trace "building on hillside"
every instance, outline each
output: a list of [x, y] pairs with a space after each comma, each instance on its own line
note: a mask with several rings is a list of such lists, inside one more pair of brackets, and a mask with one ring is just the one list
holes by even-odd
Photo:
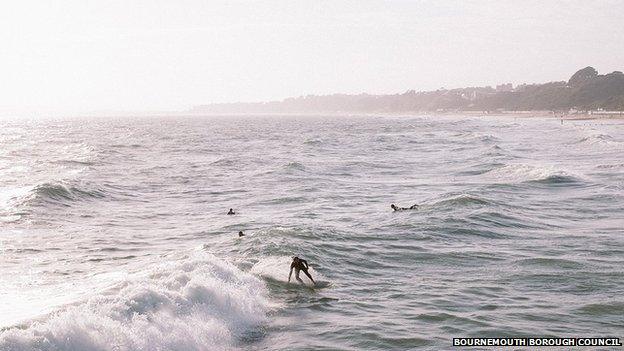
[[505, 84], [497, 85], [496, 87], [496, 91], [499, 92], [509, 92], [513, 91], [513, 84], [511, 83], [507, 83]]

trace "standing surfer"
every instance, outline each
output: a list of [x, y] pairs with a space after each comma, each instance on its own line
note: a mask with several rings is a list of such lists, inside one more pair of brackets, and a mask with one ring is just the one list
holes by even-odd
[[316, 284], [315, 282], [309, 273], [308, 270], [309, 267], [307, 261], [303, 259], [301, 259], [296, 256], [295, 256], [290, 266], [290, 270], [288, 280], [290, 282], [293, 269], [295, 270], [295, 276], [296, 280], [300, 282], [302, 284], [304, 284], [301, 278], [299, 277], [300, 271], [303, 271], [306, 275], [312, 282], [315, 286]]

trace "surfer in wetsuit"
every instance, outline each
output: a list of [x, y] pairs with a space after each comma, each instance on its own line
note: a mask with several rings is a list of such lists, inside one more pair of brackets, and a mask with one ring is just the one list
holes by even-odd
[[229, 215], [235, 215], [235, 213], [232, 208], [230, 208], [228, 213], [226, 214]]
[[238, 236], [241, 237], [245, 236], [245, 234], [241, 231], [239, 231]]
[[314, 285], [316, 285], [315, 281], [313, 279], [309, 273], [308, 270], [309, 267], [307, 261], [299, 258], [295, 256], [290, 266], [290, 270], [288, 280], [290, 282], [293, 269], [295, 270], [295, 276], [296, 280], [300, 282], [302, 284], [304, 284], [302, 280], [299, 276], [300, 271], [303, 271], [307, 277], [311, 280]]
[[398, 211], [411, 210], [416, 209], [418, 208], [418, 204], [415, 204], [408, 208], [401, 207], [397, 207], [395, 204], [391, 204], [391, 209], [392, 207], [393, 211]]

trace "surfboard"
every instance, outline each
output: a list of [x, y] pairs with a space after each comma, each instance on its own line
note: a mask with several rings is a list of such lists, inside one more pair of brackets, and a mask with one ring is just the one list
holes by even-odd
[[268, 276], [261, 277], [271, 286], [279, 287], [289, 289], [294, 289], [307, 288], [313, 290], [327, 288], [332, 284], [328, 281], [316, 281], [315, 285], [309, 280], [305, 279], [303, 284], [293, 279], [289, 282], [285, 280], [281, 280]]

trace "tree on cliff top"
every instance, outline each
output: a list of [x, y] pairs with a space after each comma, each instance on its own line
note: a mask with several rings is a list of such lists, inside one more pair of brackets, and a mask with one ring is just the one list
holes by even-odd
[[568, 85], [572, 87], [576, 87], [580, 86], [586, 82], [589, 81], [598, 76], [598, 72], [592, 67], [588, 66], [576, 72], [568, 81]]

